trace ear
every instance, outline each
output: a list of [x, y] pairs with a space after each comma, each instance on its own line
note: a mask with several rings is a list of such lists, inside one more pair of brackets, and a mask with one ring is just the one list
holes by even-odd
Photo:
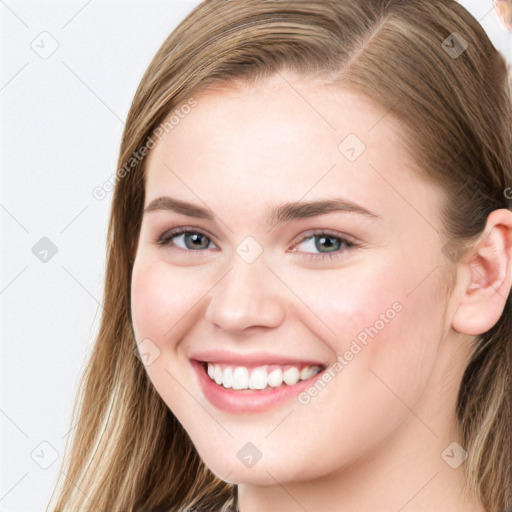
[[498, 209], [489, 214], [484, 231], [472, 248], [458, 263], [456, 293], [459, 303], [452, 320], [452, 327], [458, 332], [470, 335], [477, 335], [487, 332], [497, 323], [504, 309], [505, 303], [511, 289], [512, 277], [512, 212], [507, 209]]

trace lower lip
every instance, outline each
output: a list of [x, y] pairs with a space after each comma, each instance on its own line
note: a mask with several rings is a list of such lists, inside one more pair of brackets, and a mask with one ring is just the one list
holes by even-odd
[[320, 378], [325, 370], [308, 379], [291, 386], [286, 385], [270, 390], [263, 391], [243, 390], [236, 391], [222, 387], [212, 380], [207, 374], [203, 364], [198, 361], [191, 360], [192, 366], [198, 379], [201, 390], [208, 401], [217, 408], [230, 413], [253, 413], [264, 412], [274, 407], [276, 407], [292, 399], [313, 385], [318, 378]]

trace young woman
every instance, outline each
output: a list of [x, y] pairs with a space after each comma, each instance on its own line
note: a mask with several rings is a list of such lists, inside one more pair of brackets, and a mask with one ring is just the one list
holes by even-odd
[[329, 511], [502, 512], [510, 509], [510, 411], [512, 239], [512, 116], [505, 64], [476, 20], [454, 0], [209, 0], [198, 6], [164, 42], [141, 81], [129, 113], [121, 148], [110, 223], [103, 320], [74, 411], [77, 428], [54, 504], [53, 511]]

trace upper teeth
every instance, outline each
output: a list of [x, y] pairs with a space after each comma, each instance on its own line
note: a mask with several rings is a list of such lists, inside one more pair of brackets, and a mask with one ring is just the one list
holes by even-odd
[[258, 390], [262, 390], [268, 387], [273, 388], [283, 385], [294, 385], [300, 380], [305, 380], [310, 378], [320, 372], [321, 368], [317, 366], [308, 366], [304, 367], [300, 370], [295, 366], [286, 366], [285, 369], [274, 365], [268, 366], [263, 366], [250, 369], [242, 366], [235, 366], [223, 365], [215, 363], [208, 363], [207, 367], [209, 377], [217, 383], [228, 389], [241, 390], [245, 389]]

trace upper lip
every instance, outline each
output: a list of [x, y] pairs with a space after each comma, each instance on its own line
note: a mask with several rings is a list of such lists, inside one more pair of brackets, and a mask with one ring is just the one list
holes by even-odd
[[265, 352], [260, 352], [247, 354], [237, 353], [225, 350], [210, 350], [192, 353], [189, 357], [190, 359], [202, 362], [236, 365], [250, 367], [255, 366], [274, 365], [296, 365], [317, 366], [325, 368], [326, 364], [314, 359], [304, 359], [276, 354], [272, 354]]

